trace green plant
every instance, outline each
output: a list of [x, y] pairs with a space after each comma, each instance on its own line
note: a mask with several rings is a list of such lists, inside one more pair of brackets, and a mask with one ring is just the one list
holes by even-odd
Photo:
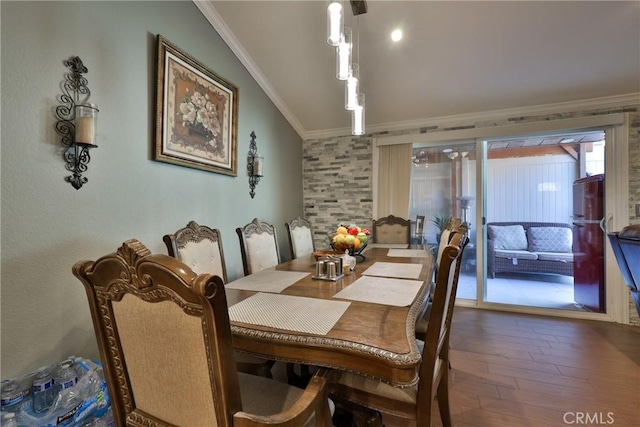
[[452, 216], [448, 215], [443, 215], [435, 214], [430, 220], [430, 222], [434, 224], [438, 229], [441, 232], [445, 229], [450, 220], [451, 220]]

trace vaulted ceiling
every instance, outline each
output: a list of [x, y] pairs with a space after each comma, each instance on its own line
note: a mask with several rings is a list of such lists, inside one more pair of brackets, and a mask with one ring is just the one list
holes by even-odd
[[[367, 132], [412, 126], [438, 118], [502, 110], [515, 110], [548, 104], [569, 103], [598, 98], [611, 99], [640, 99], [640, 1], [374, 1], [368, 0], [368, 12], [356, 19], [348, 12], [345, 24], [358, 29], [361, 89], [366, 95], [366, 114]], [[196, 1], [198, 6], [302, 138], [349, 134], [350, 116], [344, 109], [344, 83], [335, 79], [336, 51], [326, 43], [326, 1]], [[404, 38], [395, 44], [389, 34], [395, 27], [403, 30]]]

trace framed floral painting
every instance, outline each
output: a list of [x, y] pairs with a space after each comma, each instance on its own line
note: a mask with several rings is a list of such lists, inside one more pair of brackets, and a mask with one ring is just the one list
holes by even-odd
[[171, 43], [160, 35], [157, 36], [157, 71], [155, 160], [223, 174], [237, 176], [237, 142], [238, 88], [228, 81], [217, 75], [197, 60]]

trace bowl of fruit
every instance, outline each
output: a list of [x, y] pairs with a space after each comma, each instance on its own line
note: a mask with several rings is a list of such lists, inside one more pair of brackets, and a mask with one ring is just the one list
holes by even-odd
[[331, 237], [331, 245], [334, 250], [342, 252], [348, 251], [351, 256], [358, 255], [362, 256], [361, 253], [367, 245], [368, 240], [371, 233], [368, 229], [359, 227], [354, 224], [339, 224], [334, 235]]

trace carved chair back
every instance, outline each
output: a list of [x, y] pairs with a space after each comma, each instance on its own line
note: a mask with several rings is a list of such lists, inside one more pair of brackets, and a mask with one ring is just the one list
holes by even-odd
[[116, 252], [94, 261], [80, 261], [73, 266], [73, 273], [85, 286], [116, 425], [121, 426], [191, 426], [248, 427], [266, 426], [297, 427], [312, 425], [326, 427], [332, 425], [327, 395], [327, 383], [332, 373], [322, 368], [312, 377], [304, 391], [270, 379], [237, 373], [224, 284], [219, 276], [210, 274], [197, 275], [179, 260], [165, 255], [152, 255], [144, 245], [134, 239], [125, 242]]
[[414, 235], [414, 242], [417, 244], [423, 244], [424, 232], [425, 218], [427, 218], [423, 215], [417, 215], [416, 218], [415, 230]]
[[450, 244], [451, 239], [454, 233], [458, 233], [465, 234], [468, 232], [468, 228], [466, 224], [463, 224], [462, 220], [459, 218], [452, 217], [446, 224], [444, 229], [441, 234], [440, 239], [438, 243], [438, 250], [436, 260], [436, 268], [435, 273], [437, 276], [438, 267], [440, 263], [440, 259], [445, 247]]
[[279, 253], [275, 226], [254, 218], [250, 223], [242, 227], [236, 229], [239, 239], [244, 270], [245, 275], [253, 274], [264, 269], [273, 267], [279, 264]]
[[410, 220], [397, 217], [393, 215], [390, 215], [373, 221], [372, 227], [373, 243], [388, 244], [405, 244], [409, 245], [411, 241], [411, 231]]
[[178, 259], [187, 265], [197, 274], [211, 273], [222, 277], [226, 284], [228, 281], [221, 237], [220, 230], [201, 225], [191, 220], [185, 227], [178, 230], [172, 234], [166, 234], [163, 239], [168, 251], [168, 255]]
[[299, 217], [289, 222], [285, 223], [289, 240], [291, 259], [298, 258], [312, 254], [315, 250], [315, 247], [313, 237], [313, 230], [309, 221], [308, 221]]
[[220, 277], [212, 275], [197, 275], [178, 260], [165, 255], [152, 255], [144, 245], [134, 239], [125, 242], [115, 253], [94, 261], [82, 261], [75, 264], [73, 272], [83, 283], [86, 291], [117, 425], [157, 425], [208, 425], [231, 425], [232, 414], [242, 409], [224, 287]]
[[438, 267], [442, 273], [438, 275], [423, 349], [418, 388], [416, 413], [417, 425], [430, 425], [431, 407], [435, 396], [437, 395], [443, 425], [451, 425], [449, 401], [448, 396], [449, 348], [450, 330], [455, 303], [462, 257], [465, 248], [468, 242], [468, 236], [464, 233], [455, 232], [449, 243], [443, 250]]

